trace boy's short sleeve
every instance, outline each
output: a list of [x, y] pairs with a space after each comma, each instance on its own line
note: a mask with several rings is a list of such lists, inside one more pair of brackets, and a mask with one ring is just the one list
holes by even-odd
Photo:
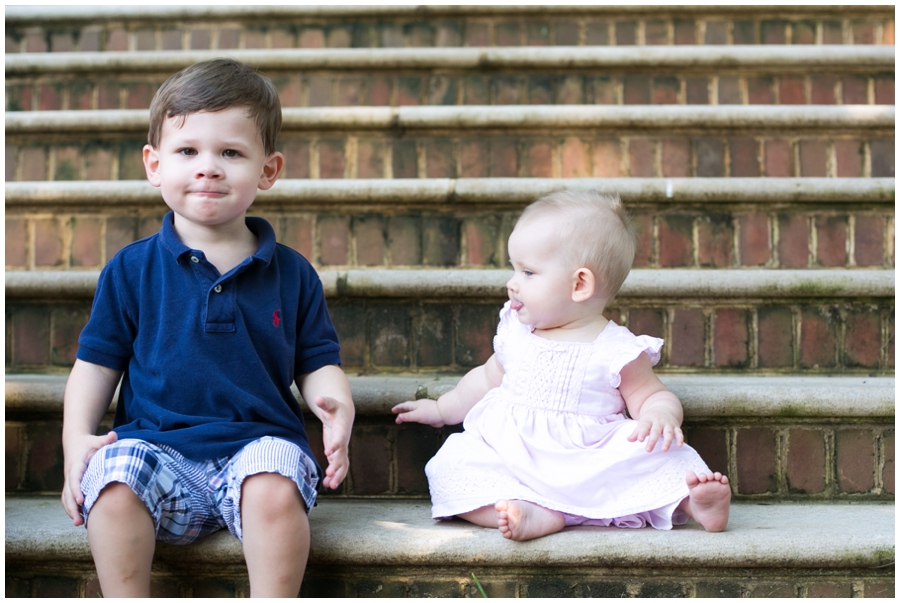
[[90, 317], [79, 338], [79, 348], [76, 355], [78, 359], [115, 370], [125, 370], [133, 353], [133, 347], [136, 331], [133, 310], [127, 302], [127, 290], [121, 278], [121, 266], [116, 262], [110, 262], [101, 272], [95, 294]]
[[300, 294], [304, 297], [298, 307], [297, 326], [297, 347], [295, 357], [295, 375], [299, 376], [308, 374], [328, 365], [341, 365], [340, 348], [337, 335], [328, 311], [321, 280], [310, 265], [302, 280], [303, 290]]

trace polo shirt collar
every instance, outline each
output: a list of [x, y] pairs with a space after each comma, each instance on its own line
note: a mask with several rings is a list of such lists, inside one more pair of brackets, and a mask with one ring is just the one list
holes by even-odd
[[[274, 231], [269, 223], [265, 219], [254, 217], [246, 217], [245, 222], [249, 229], [258, 237], [258, 247], [252, 258], [259, 260], [268, 265], [274, 256], [276, 247], [276, 240]], [[174, 228], [174, 212], [169, 212], [164, 216], [160, 236], [162, 244], [177, 260], [193, 251], [181, 241]]]

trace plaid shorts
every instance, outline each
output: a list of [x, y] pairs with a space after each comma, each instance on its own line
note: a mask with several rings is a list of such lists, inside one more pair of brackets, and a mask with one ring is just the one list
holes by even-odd
[[144, 502], [154, 522], [158, 541], [184, 545], [224, 527], [241, 540], [240, 496], [243, 479], [259, 473], [277, 473], [294, 480], [309, 511], [315, 505], [318, 478], [314, 462], [295, 444], [276, 438], [264, 437], [247, 445], [232, 457], [200, 462], [190, 461], [168, 446], [160, 446], [136, 439], [123, 439], [102, 448], [93, 456], [82, 480], [81, 489], [85, 499], [82, 511], [86, 522], [92, 507], [104, 487], [114, 482], [125, 483]]

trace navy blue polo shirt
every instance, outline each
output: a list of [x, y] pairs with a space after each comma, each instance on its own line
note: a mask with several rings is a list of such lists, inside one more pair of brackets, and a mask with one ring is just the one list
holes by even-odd
[[273, 229], [264, 219], [246, 218], [246, 224], [258, 237], [257, 252], [223, 276], [199, 251], [186, 247], [175, 232], [172, 213], [165, 216], [160, 232], [123, 248], [102, 270], [90, 318], [79, 339], [78, 359], [124, 372], [113, 428], [119, 438], [135, 438], [172, 447], [191, 460], [209, 460], [233, 455], [246, 444], [267, 434], [294, 442], [312, 457], [301, 410], [290, 388], [295, 378], [328, 365], [340, 365], [338, 339], [326, 307], [321, 281], [310, 263], [295, 251], [276, 242]]

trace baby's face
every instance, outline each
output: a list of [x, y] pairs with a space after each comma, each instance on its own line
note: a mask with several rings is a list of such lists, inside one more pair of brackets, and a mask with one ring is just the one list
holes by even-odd
[[557, 226], [552, 218], [536, 218], [518, 223], [508, 241], [508, 253], [514, 272], [507, 285], [511, 306], [518, 314], [519, 321], [540, 330], [556, 328], [564, 324], [569, 318], [573, 301], [572, 297], [576, 267], [573, 266], [566, 248], [567, 241], [560, 240]]
[[255, 121], [249, 117], [245, 107], [234, 107], [213, 113], [204, 111], [166, 119], [163, 125], [158, 149], [147, 145], [144, 149], [144, 161], [148, 178], [153, 185], [161, 188], [163, 199], [179, 218], [197, 225], [216, 227], [241, 221], [255, 198], [258, 190], [271, 187], [281, 166], [280, 153], [266, 154]]

